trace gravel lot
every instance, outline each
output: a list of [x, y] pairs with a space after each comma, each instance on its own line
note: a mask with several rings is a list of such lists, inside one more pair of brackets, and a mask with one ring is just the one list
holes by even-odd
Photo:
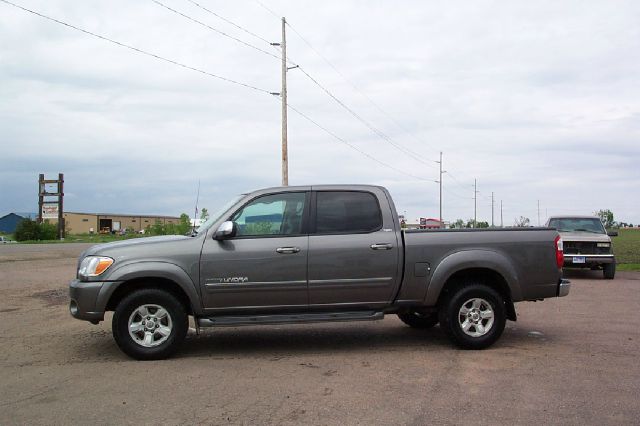
[[253, 327], [206, 330], [200, 336], [190, 333], [179, 355], [167, 361], [135, 362], [120, 353], [111, 336], [110, 318], [96, 326], [70, 318], [66, 285], [75, 273], [76, 256], [88, 245], [81, 244], [35, 245], [0, 245], [0, 424], [134, 424], [595, 424], [640, 424], [640, 327], [634, 322], [640, 312], [640, 273], [619, 273], [615, 281], [604, 281], [597, 272], [568, 272], [573, 285], [569, 297], [516, 305], [520, 320], [509, 323], [499, 343], [485, 351], [460, 351], [451, 346], [438, 328], [425, 332], [407, 328], [394, 316], [375, 322]]

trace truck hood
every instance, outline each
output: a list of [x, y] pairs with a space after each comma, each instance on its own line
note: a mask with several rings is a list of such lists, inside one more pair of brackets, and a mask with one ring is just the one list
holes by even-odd
[[611, 240], [609, 236], [605, 234], [600, 234], [585, 232], [559, 232], [561, 237], [562, 237], [563, 241], [588, 242], [610, 242]]
[[123, 249], [133, 247], [154, 246], [176, 241], [180, 240], [191, 239], [192, 237], [177, 235], [172, 235], [168, 236], [160, 236], [139, 238], [135, 238], [127, 240], [106, 243], [93, 246], [86, 250], [80, 257], [80, 259], [89, 255], [95, 255], [106, 254], [106, 252], [110, 252], [114, 249]]

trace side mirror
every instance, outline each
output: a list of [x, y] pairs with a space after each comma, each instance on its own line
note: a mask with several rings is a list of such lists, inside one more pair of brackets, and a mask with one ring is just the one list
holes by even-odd
[[214, 239], [218, 240], [222, 240], [226, 239], [231, 238], [236, 235], [238, 228], [236, 223], [232, 221], [226, 221], [221, 224], [217, 230], [214, 235]]
[[618, 231], [614, 230], [611, 230], [607, 232], [607, 235], [611, 237], [617, 237], [618, 235]]

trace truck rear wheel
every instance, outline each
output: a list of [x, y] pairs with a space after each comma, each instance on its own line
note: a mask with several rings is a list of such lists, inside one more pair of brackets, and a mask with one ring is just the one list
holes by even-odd
[[440, 326], [454, 343], [463, 349], [483, 349], [492, 345], [501, 335], [504, 329], [506, 321], [506, 313], [503, 299], [498, 292], [483, 284], [468, 284], [454, 291], [444, 302], [440, 312]]
[[179, 347], [186, 335], [188, 328], [188, 316], [183, 305], [171, 293], [158, 289], [142, 289], [133, 292], [120, 301], [116, 308], [112, 321], [112, 332], [116, 342], [122, 351], [131, 357], [140, 360], [148, 360], [163, 359], [172, 355]]
[[616, 264], [614, 263], [609, 263], [607, 264], [603, 264], [603, 275], [604, 279], [614, 279], [615, 275], [616, 268]]
[[434, 327], [439, 321], [437, 313], [422, 313], [418, 311], [412, 311], [405, 313], [398, 313], [397, 315], [401, 321], [413, 328], [426, 329]]

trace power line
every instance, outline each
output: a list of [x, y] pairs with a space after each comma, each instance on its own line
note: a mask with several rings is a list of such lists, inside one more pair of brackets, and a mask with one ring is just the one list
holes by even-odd
[[151, 0], [151, 1], [164, 8], [187, 19], [191, 21], [207, 28], [223, 36], [231, 39], [239, 43], [262, 53], [280, 60], [279, 56], [254, 45], [244, 41], [238, 38], [228, 34], [209, 25], [175, 9], [163, 3], [158, 0]]
[[[437, 163], [437, 161], [428, 159], [429, 163], [424, 161], [423, 156], [409, 149], [398, 144], [385, 134], [374, 127], [360, 116], [323, 86], [305, 70], [302, 67], [298, 66], [302, 72], [336, 102], [365, 125], [369, 129], [401, 151], [416, 160], [430, 167], [437, 168], [433, 163]], [[353, 83], [330, 61], [323, 55], [288, 21], [285, 23], [309, 48], [339, 75], [356, 91], [370, 102], [377, 109], [386, 116], [399, 128], [419, 142], [423, 143], [406, 129], [363, 91]], [[259, 0], [253, 0], [269, 13], [279, 19], [279, 15], [265, 5]], [[454, 176], [452, 176], [456, 182], [463, 186]], [[295, 65], [295, 63], [287, 58], [288, 61]]]
[[466, 200], [473, 200], [473, 197], [471, 196], [464, 196], [457, 193], [450, 188], [443, 184], [443, 188], [446, 189], [447, 189], [447, 194], [453, 195], [458, 198]]
[[256, 38], [270, 45], [272, 45], [270, 41], [251, 31], [239, 25], [209, 9], [193, 0], [186, 0], [201, 9], [215, 16], [225, 22]]
[[24, 7], [6, 0], [0, 0], [2, 2], [45, 19], [92, 36], [111, 43], [128, 49], [136, 52], [187, 69], [230, 83], [261, 92], [271, 94], [269, 90], [264, 89], [232, 79], [214, 74], [210, 72], [184, 64], [138, 48], [101, 35], [81, 28], [63, 21], [48, 16], [33, 10]]
[[272, 10], [266, 6], [261, 2], [259, 0], [255, 0], [257, 4], [258, 4], [264, 9], [272, 15], [278, 19], [281, 19], [281, 17]]
[[[150, 57], [170, 63], [174, 65], [200, 73], [204, 75], [237, 85], [264, 93], [273, 94], [270, 91], [248, 84], [214, 74], [210, 72], [184, 64], [138, 48], [93, 32], [54, 18], [24, 7], [7, 0], [0, 0], [1, 2], [48, 20], [86, 34]], [[308, 116], [296, 108], [288, 104], [287, 106], [302, 117], [340, 142], [346, 145], [375, 162], [399, 173], [418, 180], [430, 182], [436, 182], [404, 171], [380, 160], [337, 135]]]
[[[415, 137], [412, 133], [408, 131], [386, 111], [374, 101], [362, 90], [349, 79], [330, 61], [316, 49], [311, 44], [305, 37], [292, 26], [290, 22], [286, 23], [296, 35], [319, 57], [337, 73], [346, 82], [357, 92], [366, 99], [380, 112], [384, 115], [405, 133], [411, 136], [420, 143], [423, 143]], [[417, 157], [421, 157], [420, 155], [406, 148], [404, 149]], [[429, 160], [435, 162], [435, 160]]]
[[471, 187], [473, 187], [473, 184], [464, 184], [449, 171], [447, 171], [448, 176], [452, 178], [455, 183], [461, 188], [465, 190], [470, 190]]
[[292, 104], [287, 104], [289, 108], [311, 123], [325, 132], [340, 142], [348, 146], [354, 150], [365, 156], [371, 160], [383, 166], [402, 174], [418, 180], [430, 182], [435, 182], [435, 181], [427, 179], [417, 176], [395, 167], [382, 161], [362, 150], [356, 146], [344, 139], [334, 133], [314, 120], [310, 117], [291, 105]]
[[[304, 75], [308, 78], [342, 107], [373, 132], [400, 151], [425, 165], [435, 168], [438, 168], [432, 163], [436, 163], [435, 161], [427, 162], [423, 160], [422, 156], [395, 142], [391, 138], [375, 127], [358, 114], [319, 82], [316, 78], [312, 77], [307, 71], [287, 58], [292, 64], [297, 66]], [[385, 114], [387, 114], [365, 94], [357, 88], [331, 63], [314, 48], [287, 20], [286, 25], [293, 30], [295, 34], [303, 40], [307, 46], [330, 65], [337, 73]], [[276, 18], [278, 15], [258, 0], [254, 1]]]
[[392, 140], [392, 139], [371, 124], [341, 100], [325, 87], [316, 79], [312, 76], [303, 68], [299, 66], [300, 71], [337, 103], [370, 130], [378, 136], [402, 152], [420, 162], [431, 167], [438, 168], [434, 165], [426, 162], [421, 158]]

